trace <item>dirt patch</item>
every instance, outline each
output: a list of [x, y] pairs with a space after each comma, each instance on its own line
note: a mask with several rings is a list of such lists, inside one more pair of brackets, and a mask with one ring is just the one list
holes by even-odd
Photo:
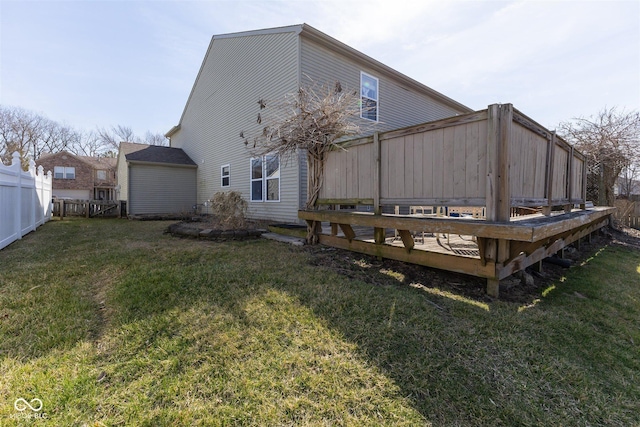
[[[315, 245], [302, 248], [312, 255], [310, 259], [311, 264], [325, 267], [353, 279], [374, 285], [422, 286], [456, 294], [480, 302], [490, 302], [495, 300], [486, 294], [486, 279], [387, 259], [380, 260], [375, 257], [320, 245]], [[522, 304], [529, 304], [540, 297], [543, 290], [566, 273], [567, 268], [545, 261], [541, 274], [530, 269], [526, 270], [529, 277], [528, 281], [515, 275], [501, 282], [500, 293], [500, 300]], [[565, 249], [565, 257], [574, 265], [587, 258], [596, 250], [608, 244], [616, 244], [640, 250], [640, 231], [627, 228], [616, 230], [607, 228], [592, 235], [591, 243], [583, 238], [579, 246], [575, 243]]]

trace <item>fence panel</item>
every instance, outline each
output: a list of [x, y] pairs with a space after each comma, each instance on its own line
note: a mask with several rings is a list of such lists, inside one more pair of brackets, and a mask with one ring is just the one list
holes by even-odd
[[526, 128], [519, 123], [515, 122], [513, 124], [510, 145], [510, 155], [511, 163], [510, 167], [511, 177], [510, 181], [511, 189], [511, 197], [518, 199], [530, 199], [539, 200], [545, 198], [546, 188], [546, 174], [548, 143], [547, 139], [536, 133]]
[[362, 138], [344, 143], [345, 150], [336, 150], [328, 154], [323, 185], [319, 196], [325, 204], [340, 204], [340, 200], [367, 203], [378, 199], [380, 205], [393, 206], [429, 205], [438, 206], [484, 206], [493, 212], [496, 208], [489, 201], [504, 200], [512, 206], [546, 207], [550, 211], [551, 206], [566, 206], [585, 202], [585, 157], [559, 137], [519, 112], [501, 113], [499, 120], [489, 117], [489, 109], [477, 112], [378, 134], [379, 149], [373, 137]]
[[617, 209], [616, 213], [614, 215], [617, 221], [626, 226], [638, 229], [640, 229], [640, 201], [636, 201], [623, 199], [619, 199], [615, 201], [615, 205]]
[[0, 250], [51, 219], [51, 206], [52, 182], [51, 172], [45, 175], [41, 166], [36, 173], [35, 163], [32, 159], [28, 172], [23, 171], [21, 167], [20, 155], [16, 151], [12, 157], [12, 164], [8, 167], [0, 162]]

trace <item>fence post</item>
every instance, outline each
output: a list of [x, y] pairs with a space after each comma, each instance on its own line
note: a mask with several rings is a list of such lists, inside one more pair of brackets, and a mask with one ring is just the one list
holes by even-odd
[[[373, 191], [374, 215], [381, 215], [382, 212], [380, 204], [381, 188], [381, 146], [379, 136], [379, 132], [376, 131], [373, 136], [373, 149], [375, 162], [373, 180]], [[380, 244], [384, 243], [385, 239], [385, 228], [374, 228], [374, 239], [375, 243]]]
[[564, 207], [565, 213], [571, 213], [573, 206], [573, 200], [572, 195], [574, 183], [573, 171], [574, 153], [574, 148], [575, 147], [571, 146], [568, 155], [569, 159], [567, 167], [567, 180], [566, 187], [568, 203]]
[[550, 216], [551, 214], [553, 203], [553, 186], [554, 168], [555, 156], [556, 136], [556, 132], [552, 131], [549, 143], [549, 147], [547, 155], [547, 183], [546, 189], [547, 197], [548, 201], [546, 206], [544, 206], [542, 211], [545, 216]]
[[15, 231], [17, 235], [17, 239], [22, 239], [21, 218], [21, 210], [22, 204], [21, 200], [22, 194], [22, 171], [20, 158], [20, 154], [16, 151], [12, 154], [12, 160], [11, 167], [15, 169], [16, 175], [16, 200], [14, 205], [15, 225]]
[[[513, 106], [509, 104], [493, 104], [488, 107], [487, 146], [487, 165], [486, 212], [487, 220], [503, 223], [508, 223], [510, 219], [511, 203], [510, 180], [510, 143], [513, 118]], [[508, 258], [510, 249], [509, 241], [502, 239], [489, 239], [484, 242], [486, 258], [492, 260], [497, 264], [505, 262]], [[496, 271], [496, 277], [487, 279], [487, 293], [491, 296], [497, 297], [499, 292], [499, 282]]]
[[30, 231], [34, 231], [36, 228], [36, 210], [38, 197], [37, 192], [37, 185], [36, 166], [35, 162], [32, 158], [29, 162], [29, 173], [33, 180], [34, 189], [30, 192], [30, 196], [31, 201], [30, 206], [30, 225], [29, 227]]

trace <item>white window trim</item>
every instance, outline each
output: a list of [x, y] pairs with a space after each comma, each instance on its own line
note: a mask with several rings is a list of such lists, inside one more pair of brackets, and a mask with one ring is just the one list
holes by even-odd
[[[250, 160], [250, 188], [249, 201], [255, 203], [279, 203], [281, 200], [281, 165], [280, 158], [278, 166], [280, 171], [278, 177], [268, 178], [266, 172], [267, 165], [266, 158], [268, 155], [264, 156], [258, 157], [252, 157]], [[278, 200], [268, 200], [267, 195], [267, 181], [274, 179], [278, 179]], [[254, 179], [252, 176], [253, 168], [253, 161], [260, 158], [262, 169], [262, 177]], [[262, 186], [262, 198], [254, 200], [253, 197], [253, 182], [261, 180]]]
[[[254, 199], [253, 196], [253, 182], [258, 180], [263, 181], [263, 177], [255, 179], [253, 177], [253, 162], [258, 159], [262, 160], [263, 159], [257, 157], [254, 157], [250, 158], [249, 172], [250, 184], [250, 194], [249, 201], [252, 203], [262, 202], [264, 198], [264, 191], [263, 192], [261, 198], [262, 199]], [[263, 190], [264, 190], [264, 183], [262, 186]], [[264, 168], [263, 164], [261, 167]]]
[[[366, 120], [375, 122], [379, 122], [379, 118], [380, 106], [379, 98], [380, 86], [379, 79], [365, 72], [361, 71], [360, 74], [360, 118]], [[376, 102], [376, 119], [372, 120], [367, 117], [363, 117], [363, 108], [362, 97], [363, 99], [362, 90], [362, 83], [363, 75], [376, 81], [376, 99], [365, 96], [364, 97]]]
[[[54, 166], [54, 178], [57, 179], [76, 179], [76, 176], [75, 167], [74, 167]], [[60, 178], [56, 178], [56, 168], [61, 169], [62, 169], [62, 177]], [[67, 170], [70, 170], [73, 169], [73, 178], [70, 178], [66, 175], [68, 175]]]
[[[221, 166], [221, 187], [223, 188], [230, 187], [230, 164], [226, 164]], [[226, 175], [224, 175], [224, 169], [225, 167], [228, 168], [228, 174]], [[224, 179], [225, 177], [228, 178], [228, 184], [226, 185], [224, 185]]]
[[[278, 154], [272, 155], [278, 157], [278, 176], [270, 178], [267, 175], [267, 164], [266, 159], [269, 155], [263, 156], [263, 168], [264, 166], [263, 172], [264, 186], [263, 190], [264, 200], [267, 203], [276, 203], [280, 202], [281, 198], [280, 188], [281, 184], [281, 160]], [[268, 181], [272, 180], [277, 178], [278, 182], [278, 200], [268, 200], [268, 191], [267, 193], [268, 187]]]

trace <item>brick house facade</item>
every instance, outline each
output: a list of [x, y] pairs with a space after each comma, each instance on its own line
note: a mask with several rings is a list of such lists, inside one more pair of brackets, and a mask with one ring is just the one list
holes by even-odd
[[57, 153], [47, 154], [40, 157], [36, 162], [38, 166], [42, 165], [45, 171], [51, 171], [53, 176], [53, 197], [88, 200], [115, 200], [116, 178], [116, 158], [78, 156], [65, 151]]

